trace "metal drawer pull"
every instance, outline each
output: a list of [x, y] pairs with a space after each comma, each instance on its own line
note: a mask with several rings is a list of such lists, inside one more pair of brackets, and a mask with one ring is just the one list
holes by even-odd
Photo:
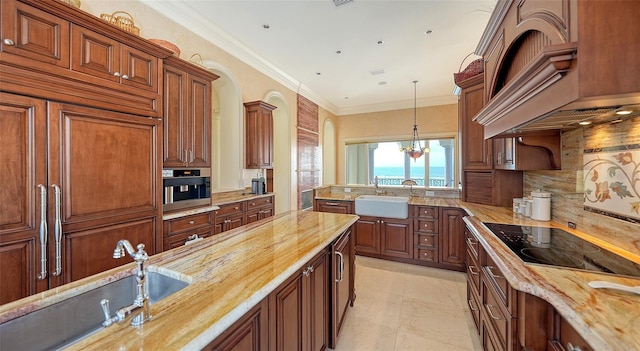
[[15, 44], [11, 39], [5, 38], [3, 41], [4, 44], [10, 46], [16, 45]]
[[575, 346], [570, 342], [568, 342], [567, 345], [567, 351], [582, 351], [582, 350], [579, 346]]
[[479, 272], [475, 270], [475, 266], [468, 266], [468, 268], [469, 272], [473, 275], [478, 275], [479, 273]]
[[191, 223], [191, 225], [195, 223], [194, 220], [190, 220], [189, 223], [190, 225]]
[[129, 78], [129, 76], [125, 74], [126, 75], [122, 75], [122, 79], [128, 80]]
[[41, 271], [37, 278], [40, 280], [44, 280], [47, 276], [47, 251], [46, 249], [48, 233], [47, 232], [47, 221], [46, 217], [47, 213], [47, 189], [43, 184], [38, 184], [37, 188], [40, 188], [40, 197], [41, 195], [40, 203], [41, 209], [40, 228], [39, 233], [40, 237], [41, 253]]
[[478, 309], [473, 307], [472, 300], [468, 300], [468, 304], [471, 310], [471, 311], [476, 312], [478, 311]]
[[494, 274], [492, 270], [492, 269], [496, 267], [489, 266], [486, 266], [488, 272], [491, 277], [495, 279], [503, 279], [503, 277], [499, 275]]
[[62, 237], [61, 212], [61, 190], [59, 186], [53, 183], [52, 188], [54, 188], [55, 200], [55, 213], [54, 236], [55, 240], [56, 262], [56, 268], [53, 274], [54, 276], [58, 276], [62, 273], [61, 256], [61, 241]]
[[118, 72], [114, 72], [114, 74], [113, 75], [117, 77], [120, 77], [122, 75]]
[[336, 255], [338, 256], [340, 260], [339, 267], [339, 277], [335, 281], [339, 283], [342, 282], [344, 275], [344, 257], [342, 253], [337, 251], [336, 250]]
[[192, 234], [194, 235], [189, 236], [185, 242], [184, 246], [185, 245], [187, 245], [192, 244], [199, 241], [203, 240], [203, 238], [198, 236], [197, 234]]
[[477, 246], [478, 242], [477, 240], [471, 238], [467, 238], [466, 240], [469, 245], [473, 246]]
[[491, 309], [492, 307], [496, 307], [494, 305], [486, 304], [485, 305], [487, 308], [487, 310], [491, 318], [495, 320], [501, 320], [501, 318], [494, 315]]

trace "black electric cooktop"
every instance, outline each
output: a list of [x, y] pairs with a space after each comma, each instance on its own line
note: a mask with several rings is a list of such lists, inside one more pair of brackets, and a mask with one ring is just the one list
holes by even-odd
[[621, 275], [640, 277], [640, 265], [615, 254], [567, 232], [557, 228], [551, 228], [532, 226], [527, 226], [493, 223], [482, 223], [492, 232], [515, 254], [526, 263], [547, 265]]

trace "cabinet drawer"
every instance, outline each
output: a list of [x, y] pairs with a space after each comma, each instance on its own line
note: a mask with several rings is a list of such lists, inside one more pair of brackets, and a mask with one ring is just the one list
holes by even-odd
[[431, 219], [433, 220], [428, 219], [424, 220], [422, 219], [418, 219], [417, 222], [415, 230], [420, 232], [429, 233], [438, 233], [438, 223], [437, 219]]
[[470, 252], [469, 248], [467, 248], [467, 265], [466, 269], [467, 271], [467, 277], [469, 284], [471, 284], [475, 290], [476, 294], [478, 294], [480, 288], [479, 283], [480, 285], [480, 266], [477, 260], [475, 260]]
[[476, 333], [479, 334], [480, 330], [480, 309], [481, 311], [480, 304], [479, 295], [470, 284], [467, 284], [467, 293], [468, 305], [473, 318], [474, 322], [476, 326]]
[[219, 210], [216, 211], [216, 215], [221, 216], [229, 215], [233, 214], [242, 213], [245, 211], [246, 203], [244, 202], [236, 202], [238, 203], [233, 203], [221, 205], [219, 205]]
[[414, 259], [431, 262], [438, 262], [438, 253], [437, 249], [431, 249], [415, 248], [414, 251]]
[[479, 260], [479, 243], [477, 238], [467, 229], [465, 232], [467, 250], [468, 256], [472, 257], [477, 263]]
[[438, 237], [437, 235], [423, 234], [415, 234], [414, 237], [414, 245], [416, 246], [420, 246], [420, 247], [433, 249], [437, 248]]
[[197, 230], [189, 231], [172, 236], [164, 239], [164, 245], [163, 249], [166, 251], [178, 247], [185, 245], [186, 242], [195, 238], [196, 234], [200, 238], [205, 238], [213, 235], [214, 233], [213, 227], [209, 226]]
[[415, 217], [426, 218], [438, 218], [438, 207], [430, 206], [416, 206], [414, 211], [414, 215]]
[[509, 350], [508, 345], [511, 339], [510, 330], [511, 332], [511, 315], [506, 310], [499, 297], [496, 296], [495, 291], [488, 282], [483, 280], [482, 283], [482, 290], [481, 294], [482, 298], [482, 305], [484, 318], [487, 322], [487, 327], [495, 334], [497, 343], [500, 345], [500, 349]]
[[490, 256], [486, 255], [486, 264], [483, 268], [484, 275], [487, 279], [491, 286], [495, 287], [495, 291], [502, 304], [506, 306], [510, 311], [512, 306], [510, 305], [509, 296], [510, 291], [510, 286], [503, 274], [497, 266]]
[[273, 197], [262, 197], [264, 198], [260, 198], [249, 200], [247, 200], [247, 205], [248, 209], [272, 205], [273, 199]]
[[197, 214], [175, 219], [168, 220], [167, 226], [168, 228], [166, 235], [174, 235], [185, 230], [194, 229], [205, 226], [209, 226], [213, 223], [212, 212], [207, 212], [205, 213]]

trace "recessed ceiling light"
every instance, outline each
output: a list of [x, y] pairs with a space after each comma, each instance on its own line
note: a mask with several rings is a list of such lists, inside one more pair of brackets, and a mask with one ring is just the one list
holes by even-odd
[[350, 98], [348, 97], [344, 97], [345, 100]]
[[377, 84], [381, 85], [385, 85], [388, 83], [386, 81], [382, 81]]
[[378, 39], [377, 44], [380, 45], [384, 44], [384, 41], [383, 40], [379, 40]]
[[589, 121], [582, 121], [577, 124], [584, 126], [589, 125], [593, 122]]
[[376, 75], [384, 74], [385, 72], [385, 70], [383, 69], [375, 69], [377, 70], [372, 70], [371, 69], [370, 74], [375, 76]]
[[316, 75], [319, 76], [321, 75], [321, 72], [316, 72]]
[[615, 112], [618, 115], [628, 115], [632, 113], [633, 111], [626, 109], [622, 109], [624, 110], [619, 110]]
[[264, 24], [261, 26], [265, 29], [270, 29], [270, 25], [266, 24]]
[[433, 33], [433, 31], [432, 30], [428, 30], [424, 32], [426, 33], [424, 34], [428, 35]]
[[340, 54], [343, 52], [341, 50], [337, 50], [336, 53], [336, 54]]

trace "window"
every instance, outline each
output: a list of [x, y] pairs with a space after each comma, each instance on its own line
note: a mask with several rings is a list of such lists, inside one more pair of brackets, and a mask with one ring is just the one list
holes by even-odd
[[455, 188], [458, 182], [455, 173], [455, 138], [450, 138], [423, 140], [421, 145], [428, 145], [430, 152], [415, 160], [408, 157], [400, 148], [407, 145], [409, 141], [389, 141], [369, 143], [356, 143], [346, 145], [346, 184], [371, 184], [377, 175], [379, 185], [386, 186], [401, 186], [402, 181], [406, 179], [412, 179], [420, 186], [446, 188]]

